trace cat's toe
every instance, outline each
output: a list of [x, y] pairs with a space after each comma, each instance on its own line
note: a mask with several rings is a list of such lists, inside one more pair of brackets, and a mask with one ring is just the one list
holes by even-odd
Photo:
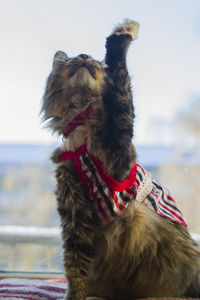
[[131, 35], [133, 41], [134, 40], [137, 38], [138, 31], [140, 26], [138, 22], [130, 20], [131, 19], [125, 19], [123, 23], [119, 24], [116, 25], [112, 32], [112, 34], [120, 35], [124, 35], [127, 34]]

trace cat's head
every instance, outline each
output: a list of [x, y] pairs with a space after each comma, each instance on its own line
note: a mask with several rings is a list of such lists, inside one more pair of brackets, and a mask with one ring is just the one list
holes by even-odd
[[62, 133], [65, 128], [79, 113], [83, 111], [89, 106], [100, 99], [102, 92], [102, 88], [104, 80], [104, 67], [103, 63], [96, 61], [92, 57], [85, 54], [81, 54], [70, 59], [63, 51], [58, 51], [54, 56], [52, 72], [51, 72], [47, 81], [46, 89], [44, 94], [41, 112], [43, 117], [43, 121], [48, 121], [48, 126], [60, 134]]

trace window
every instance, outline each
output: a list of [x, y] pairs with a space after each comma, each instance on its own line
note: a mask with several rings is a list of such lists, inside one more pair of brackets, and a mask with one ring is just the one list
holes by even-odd
[[199, 80], [200, 74], [199, 45], [200, 25], [199, 20], [200, 2], [196, 1], [190, 2], [180, 0], [163, 2], [158, 0], [150, 1], [142, 0], [117, 2], [112, 0], [108, 3], [103, 0], [98, 2], [86, 0], [80, 3], [75, 2], [40, 0], [18, 1], [1, 1], [0, 17], [1, 47], [0, 65], [1, 95], [0, 126], [1, 130], [0, 139], [0, 270], [19, 271], [62, 272], [62, 251], [59, 224], [54, 193], [55, 188], [54, 167], [48, 158], [60, 139], [51, 136], [40, 124], [39, 112], [46, 78], [50, 70], [54, 53], [59, 49], [64, 50], [71, 56], [86, 52], [98, 59], [103, 59], [105, 50], [105, 38], [110, 32], [115, 23], [127, 17], [138, 20], [141, 24], [138, 40], [131, 46], [128, 55], [128, 65], [134, 90], [134, 104], [136, 108], [135, 139], [139, 162], [159, 180], [167, 185], [179, 204], [190, 226], [190, 231], [195, 234], [197, 239], [200, 232], [199, 212], [200, 208], [199, 182], [200, 174], [200, 120], [199, 116], [200, 106], [200, 91]]

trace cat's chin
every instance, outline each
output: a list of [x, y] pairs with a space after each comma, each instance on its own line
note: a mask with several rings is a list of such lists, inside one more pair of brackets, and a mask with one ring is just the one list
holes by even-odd
[[73, 88], [75, 87], [79, 88], [86, 87], [92, 89], [96, 89], [98, 85], [99, 85], [97, 81], [92, 75], [88, 69], [84, 66], [82, 67], [81, 67], [69, 78], [68, 82], [69, 86]]

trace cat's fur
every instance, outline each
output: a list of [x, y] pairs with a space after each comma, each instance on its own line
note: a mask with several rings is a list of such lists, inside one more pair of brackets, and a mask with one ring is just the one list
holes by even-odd
[[151, 210], [142, 205], [135, 205], [133, 200], [126, 211], [112, 222], [103, 226], [96, 212], [93, 200], [88, 197], [84, 190], [71, 161], [60, 162], [60, 155], [65, 150], [74, 150], [82, 144], [87, 136], [88, 149], [101, 160], [106, 171], [116, 180], [123, 181], [129, 173], [132, 165], [136, 160], [136, 152], [132, 144], [133, 132], [134, 111], [129, 77], [126, 65], [126, 54], [131, 41], [136, 38], [138, 27], [136, 22], [127, 20], [122, 24], [117, 25], [107, 39], [106, 48], [105, 65], [84, 54], [70, 59], [65, 53], [60, 51], [56, 53], [51, 74], [48, 79], [42, 107], [43, 121], [49, 120], [49, 127], [61, 134], [71, 120], [89, 105], [93, 106], [94, 112], [92, 118], [86, 125], [75, 128], [64, 142], [62, 147], [54, 152], [52, 159], [57, 165], [56, 175], [57, 183], [57, 205], [61, 220], [64, 252], [64, 265], [69, 287], [66, 299], [71, 300], [83, 300], [88, 296], [97, 296], [112, 300], [125, 300], [143, 297], [178, 297], [182, 295], [200, 296], [199, 279], [200, 261], [199, 248], [191, 238], [186, 227], [159, 216]]

